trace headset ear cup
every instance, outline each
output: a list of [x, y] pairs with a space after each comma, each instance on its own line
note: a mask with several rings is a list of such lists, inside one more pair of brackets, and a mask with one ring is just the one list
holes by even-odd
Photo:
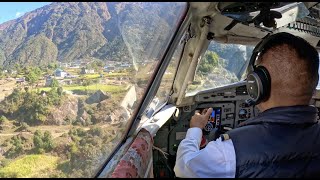
[[269, 73], [267, 69], [263, 66], [260, 66], [256, 67], [254, 72], [258, 75], [261, 81], [262, 86], [262, 90], [263, 92], [261, 94], [260, 101], [264, 101], [268, 99], [270, 95], [271, 87], [271, 78]]
[[260, 78], [258, 74], [254, 71], [250, 73], [249, 73], [247, 77], [247, 90], [248, 94], [252, 100], [256, 103], [261, 99], [261, 95], [263, 95], [262, 83]]
[[255, 103], [255, 104], [259, 104], [259, 103], [268, 99], [270, 95], [271, 87], [271, 79], [268, 71], [265, 67], [261, 66], [257, 66], [259, 67], [255, 67], [253, 72], [249, 73], [247, 77], [247, 91], [250, 97]]

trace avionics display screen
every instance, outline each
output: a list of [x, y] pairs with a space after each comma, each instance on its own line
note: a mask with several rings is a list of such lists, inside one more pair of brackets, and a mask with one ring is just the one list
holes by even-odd
[[210, 116], [209, 121], [211, 122], [215, 122], [217, 118], [217, 116], [218, 114], [220, 118], [221, 116], [221, 108], [213, 108], [213, 110]]

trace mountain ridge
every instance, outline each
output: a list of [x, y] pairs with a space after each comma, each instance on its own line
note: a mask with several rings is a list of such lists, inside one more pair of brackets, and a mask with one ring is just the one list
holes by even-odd
[[128, 42], [134, 41], [134, 35], [140, 34], [142, 28], [148, 33], [144, 33], [142, 38], [151, 39], [153, 34], [152, 27], [149, 33], [146, 29], [150, 26], [162, 28], [157, 29], [153, 30], [164, 32], [174, 25], [172, 21], [176, 8], [169, 3], [162, 3], [160, 7], [158, 2], [150, 3], [133, 2], [134, 6], [121, 2], [54, 2], [50, 4], [26, 13], [22, 16], [16, 19], [0, 24], [0, 65], [7, 67], [11, 67], [18, 63], [23, 66], [28, 65], [42, 65], [54, 62], [69, 62], [84, 59], [112, 60], [123, 61], [129, 54], [141, 52], [136, 49], [142, 49], [148, 45], [141, 41], [136, 42], [138, 47], [132, 46], [128, 47]]

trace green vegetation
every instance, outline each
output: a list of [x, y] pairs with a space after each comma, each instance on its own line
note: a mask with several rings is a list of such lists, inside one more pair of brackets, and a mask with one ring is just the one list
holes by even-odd
[[42, 73], [39, 67], [35, 67], [33, 68], [27, 68], [25, 73], [26, 75], [26, 81], [28, 81], [31, 86], [37, 82], [40, 77]]
[[34, 146], [35, 149], [37, 153], [41, 154], [45, 152], [49, 152], [52, 151], [55, 146], [53, 140], [51, 133], [49, 131], [45, 131], [45, 132], [43, 135], [40, 130], [36, 130], [34, 134], [33, 140]]
[[103, 61], [99, 60], [94, 60], [94, 61], [87, 65], [86, 66], [87, 69], [93, 69], [97, 72], [98, 71], [102, 71], [102, 69], [105, 65], [105, 63]]
[[58, 65], [55, 63], [49, 63], [47, 67], [49, 69], [53, 70], [58, 68]]
[[56, 169], [57, 165], [58, 157], [51, 156], [47, 155], [28, 155], [21, 158], [17, 159], [10, 163], [5, 167], [4, 168], [0, 168], [0, 177], [5, 178], [3, 177], [8, 177], [12, 178], [13, 177], [20, 178], [25, 177], [23, 178], [32, 177], [36, 177], [43, 176], [39, 174], [41, 173], [45, 173], [46, 170], [49, 170]]
[[103, 129], [100, 127], [93, 127], [87, 132], [79, 128], [75, 129], [71, 129], [68, 134], [71, 138], [73, 142], [69, 145], [70, 153], [70, 161], [64, 164], [64, 170], [63, 168], [64, 173], [68, 174], [69, 177], [87, 177], [91, 175], [93, 171], [95, 171], [99, 157], [107, 156], [110, 153], [111, 149], [107, 148], [106, 144], [112, 141], [116, 136], [116, 134], [112, 136], [108, 133], [107, 129]]
[[18, 130], [23, 131], [30, 131], [29, 127], [30, 129], [30, 127], [27, 123], [23, 122], [22, 121], [21, 126]]
[[16, 49], [17, 50], [11, 54], [13, 55], [16, 60], [20, 60], [20, 64], [36, 65], [38, 66], [44, 64], [48, 64], [51, 60], [56, 60], [58, 53], [58, 49], [56, 45], [47, 37], [42, 33], [38, 34], [32, 38], [28, 38], [27, 40], [22, 43], [20, 47]]
[[0, 107], [6, 114], [10, 115], [15, 114], [20, 123], [24, 122], [30, 125], [37, 125], [41, 124], [45, 122], [48, 114], [50, 106], [56, 106], [61, 104], [63, 94], [59, 94], [57, 88], [51, 88], [44, 97], [43, 94], [32, 91], [23, 92], [22, 90], [15, 89], [11, 95], [6, 98], [0, 105]]
[[98, 74], [87, 74], [82, 77], [85, 79], [95, 79], [100, 77], [100, 75]]
[[52, 79], [52, 82], [50, 86], [53, 87], [59, 87], [59, 83], [56, 79]]
[[[129, 76], [129, 73], [124, 72], [120, 73], [105, 73], [105, 72], [101, 74], [105, 77], [124, 77]], [[96, 79], [101, 77], [101, 75], [99, 74], [84, 74], [86, 75], [82, 75], [81, 74], [80, 79]]]
[[1, 115], [0, 118], [0, 124], [2, 124], [6, 122], [7, 121], [9, 120], [5, 117], [7, 116]]
[[24, 149], [23, 148], [23, 143], [24, 143], [21, 137], [19, 136], [13, 136], [11, 139], [10, 144], [11, 142], [12, 146], [8, 151], [6, 154], [6, 156], [10, 158], [14, 158], [18, 156], [23, 153]]
[[[78, 86], [80, 85], [74, 86], [64, 86], [63, 88], [64, 90], [73, 91], [84, 91], [88, 90], [91, 91], [102, 90], [106, 92], [115, 93], [123, 92], [126, 91], [126, 87], [124, 86], [109, 85], [99, 84], [92, 84], [94, 85], [84, 86]], [[46, 87], [42, 88], [38, 88], [39, 91], [49, 91], [52, 89], [49, 87]]]
[[198, 66], [198, 71], [200, 75], [206, 75], [211, 72], [212, 72], [214, 68], [218, 66], [219, 61], [219, 57], [216, 52], [208, 51], [207, 50], [203, 58], [202, 58]]
[[22, 72], [23, 68], [22, 68], [21, 64], [17, 63], [14, 65], [14, 70], [18, 71], [17, 72], [17, 74], [23, 73]]
[[120, 77], [129, 76], [129, 74], [127, 73], [105, 73], [105, 77]]

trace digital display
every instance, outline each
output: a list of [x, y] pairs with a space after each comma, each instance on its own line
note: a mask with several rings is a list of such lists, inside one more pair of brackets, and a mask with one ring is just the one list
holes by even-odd
[[209, 121], [212, 122], [216, 122], [217, 117], [219, 117], [218, 120], [220, 118], [221, 108], [213, 108], [213, 110], [210, 116]]
[[213, 122], [215, 121], [215, 110], [213, 110], [211, 114], [210, 121]]

